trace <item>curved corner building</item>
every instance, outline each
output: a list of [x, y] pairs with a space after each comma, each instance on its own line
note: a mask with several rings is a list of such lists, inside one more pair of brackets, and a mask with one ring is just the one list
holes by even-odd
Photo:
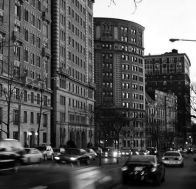
[[[144, 55], [143, 37], [144, 27], [136, 23], [130, 21], [110, 18], [94, 18], [94, 27], [95, 61], [95, 75], [96, 91], [95, 93], [96, 107], [102, 106], [122, 108], [128, 110], [129, 123], [123, 126], [120, 136], [119, 147], [125, 149], [136, 148], [140, 149], [145, 147], [145, 131], [144, 127], [145, 101], [145, 83], [144, 62], [143, 53]], [[96, 139], [98, 143], [104, 143], [105, 146], [114, 146], [115, 141], [112, 134], [106, 139], [103, 137], [103, 133], [99, 133]]]

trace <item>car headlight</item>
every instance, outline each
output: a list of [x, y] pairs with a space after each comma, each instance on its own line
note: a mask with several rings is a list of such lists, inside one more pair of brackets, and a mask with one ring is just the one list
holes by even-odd
[[117, 157], [118, 153], [116, 151], [114, 152], [113, 153], [113, 157]]
[[53, 158], [56, 160], [60, 160], [60, 157], [56, 156]]
[[162, 160], [165, 160], [165, 157], [162, 157]]
[[78, 158], [73, 157], [70, 158], [71, 161], [74, 161]]
[[154, 166], [151, 170], [151, 172], [155, 172], [157, 169], [156, 165], [155, 168]]
[[129, 169], [128, 168], [127, 166], [123, 166], [121, 169], [121, 171], [125, 171]]

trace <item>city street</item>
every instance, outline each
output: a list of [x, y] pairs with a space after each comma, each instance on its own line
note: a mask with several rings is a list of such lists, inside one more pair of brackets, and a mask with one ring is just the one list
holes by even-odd
[[189, 156], [185, 157], [185, 164], [184, 168], [167, 167], [166, 170], [166, 175], [165, 182], [160, 186], [152, 186], [148, 184], [142, 185], [131, 185], [125, 186], [121, 185], [116, 187], [115, 189], [126, 189], [130, 188], [135, 189], [152, 188], [167, 189], [171, 189], [175, 188], [180, 189], [191, 189], [195, 188], [196, 180], [196, 162], [193, 161], [192, 156], [193, 155], [187, 155]]

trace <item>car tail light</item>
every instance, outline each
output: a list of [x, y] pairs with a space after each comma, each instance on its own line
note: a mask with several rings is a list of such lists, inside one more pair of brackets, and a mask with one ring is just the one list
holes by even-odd
[[127, 166], [124, 166], [120, 169], [123, 171], [129, 170], [128, 169], [128, 167]]

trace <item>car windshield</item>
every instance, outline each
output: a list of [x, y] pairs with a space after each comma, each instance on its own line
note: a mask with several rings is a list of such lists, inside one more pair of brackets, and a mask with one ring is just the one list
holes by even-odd
[[167, 152], [163, 155], [166, 156], [179, 156], [181, 155], [177, 152]]
[[46, 146], [40, 146], [36, 148], [41, 151], [45, 151], [46, 150]]
[[58, 148], [54, 148], [53, 151], [56, 152], [60, 152], [60, 149]]
[[133, 155], [129, 157], [128, 162], [129, 163], [155, 163], [155, 160], [154, 156], [144, 155]]
[[26, 148], [25, 151], [27, 153], [31, 152], [30, 151], [30, 149]]
[[80, 150], [78, 149], [66, 149], [65, 154], [78, 155], [80, 154]]

